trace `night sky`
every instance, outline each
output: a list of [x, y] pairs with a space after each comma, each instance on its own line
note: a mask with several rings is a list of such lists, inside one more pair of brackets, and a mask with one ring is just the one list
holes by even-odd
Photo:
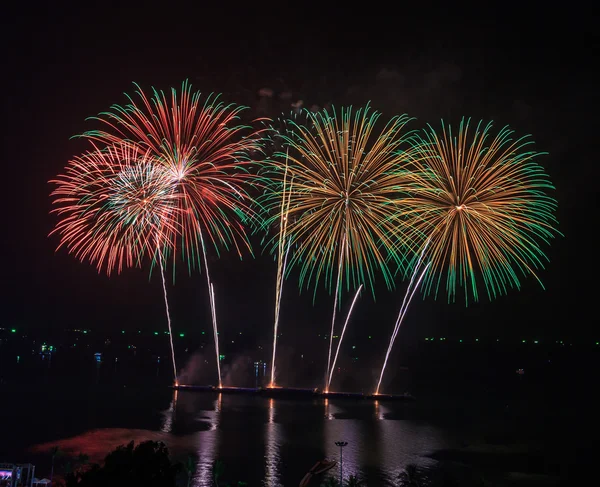
[[[296, 12], [250, 4], [241, 12], [231, 3], [225, 11], [168, 7], [161, 10], [111, 8], [105, 3], [92, 7], [45, 7], [26, 13], [15, 6], [3, 18], [4, 103], [2, 161], [4, 173], [3, 290], [1, 326], [35, 330], [73, 327], [114, 330], [166, 329], [159, 275], [148, 278], [148, 269], [129, 270], [109, 278], [61, 251], [55, 253], [58, 238], [46, 238], [56, 220], [50, 213], [49, 182], [84, 145], [69, 138], [94, 126], [84, 119], [125, 100], [123, 93], [132, 91], [132, 82], [165, 90], [187, 79], [202, 92], [222, 91], [225, 100], [250, 105], [250, 115], [289, 113], [290, 103], [302, 99], [305, 107], [329, 103], [361, 105], [368, 101], [387, 118], [404, 112], [417, 118], [412, 127], [459, 121], [462, 116], [495, 121], [498, 127], [509, 123], [519, 134], [533, 134], [537, 150], [551, 153], [539, 159], [557, 188], [559, 229], [562, 233], [547, 251], [551, 263], [539, 274], [546, 287], [545, 292], [533, 278], [524, 279], [522, 289], [490, 303], [485, 297], [477, 306], [447, 305], [445, 297], [415, 300], [404, 326], [405, 339], [434, 335], [590, 340], [600, 336], [591, 326], [596, 308], [597, 271], [595, 247], [597, 216], [597, 88], [594, 84], [598, 39], [593, 35], [590, 12], [522, 11], [351, 12], [351, 6], [330, 11], [312, 11], [300, 3]], [[225, 254], [219, 261], [213, 252], [210, 265], [217, 295], [217, 310], [222, 330], [251, 331], [268, 339], [273, 313], [275, 263], [256, 246], [256, 259]], [[284, 290], [281, 332], [299, 337], [327, 332], [333, 299], [321, 288], [313, 308], [312, 292], [299, 293], [294, 275]], [[204, 275], [188, 276], [182, 267], [170, 292], [175, 330], [189, 331], [210, 326]], [[397, 291], [377, 290], [377, 302], [366, 292], [360, 299], [350, 334], [390, 334], [406, 284], [398, 283]], [[273, 100], [261, 100], [257, 92], [266, 86], [276, 92]], [[292, 100], [280, 103], [276, 97], [287, 90]]]

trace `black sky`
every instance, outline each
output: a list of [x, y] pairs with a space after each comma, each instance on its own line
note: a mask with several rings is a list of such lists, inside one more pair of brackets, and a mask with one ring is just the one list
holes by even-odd
[[[486, 300], [466, 310], [462, 303], [447, 305], [444, 299], [415, 301], [405, 325], [407, 336], [456, 335], [596, 338], [591, 319], [596, 309], [597, 270], [595, 248], [597, 217], [597, 100], [596, 79], [598, 38], [593, 34], [590, 11], [522, 11], [490, 11], [352, 12], [350, 6], [329, 11], [248, 5], [240, 12], [233, 3], [224, 11], [202, 9], [196, 1], [194, 7], [124, 8], [101, 4], [63, 8], [54, 5], [31, 11], [14, 5], [3, 19], [4, 104], [2, 157], [5, 207], [3, 227], [4, 284], [1, 326], [52, 329], [75, 326], [112, 329], [164, 329], [160, 285], [156, 275], [148, 282], [147, 271], [133, 270], [108, 278], [61, 251], [55, 254], [56, 238], [46, 238], [55, 221], [50, 211], [49, 181], [82, 146], [69, 137], [92, 127], [84, 119], [125, 100], [122, 92], [132, 92], [132, 82], [167, 89], [189, 79], [201, 92], [222, 91], [226, 100], [249, 105], [256, 114], [260, 108], [289, 110], [289, 103], [261, 106], [257, 90], [270, 86], [277, 95], [287, 90], [307, 105], [328, 103], [361, 105], [368, 101], [387, 118], [401, 112], [417, 117], [414, 127], [471, 116], [510, 125], [520, 134], [532, 133], [537, 150], [551, 153], [540, 159], [557, 188], [560, 229], [566, 236], [555, 240], [548, 252], [551, 261], [540, 275], [547, 288], [544, 292], [533, 279], [525, 279], [522, 290], [490, 303]], [[232, 254], [211, 261], [222, 329], [252, 330], [267, 337], [271, 324], [275, 267], [267, 256], [240, 262]], [[311, 292], [299, 294], [292, 282], [284, 292], [282, 326], [299, 334], [326, 331], [332, 299], [322, 290], [313, 309]], [[208, 330], [208, 309], [203, 276], [180, 273], [171, 295], [175, 327], [188, 331], [200, 324]], [[390, 334], [404, 285], [393, 293], [380, 289], [376, 303], [365, 293], [357, 309], [354, 331]]]

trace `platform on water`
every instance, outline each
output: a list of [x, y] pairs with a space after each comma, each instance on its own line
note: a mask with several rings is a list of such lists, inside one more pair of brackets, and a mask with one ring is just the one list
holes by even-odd
[[276, 398], [337, 398], [360, 399], [368, 399], [380, 401], [400, 401], [415, 400], [415, 397], [409, 394], [370, 394], [347, 392], [324, 392], [316, 388], [265, 387], [252, 388], [221, 386], [223, 387], [196, 385], [179, 385], [171, 386], [174, 390], [204, 392], [213, 392], [227, 394], [259, 395], [263, 397]]
[[279, 387], [264, 387], [266, 388], [261, 388], [259, 392], [262, 396], [274, 398], [286, 398], [309, 397], [318, 397], [320, 394], [318, 388], [301, 388]]
[[362, 393], [340, 392], [329, 391], [327, 392], [322, 392], [320, 395], [325, 398], [344, 398], [363, 399], [368, 396]]

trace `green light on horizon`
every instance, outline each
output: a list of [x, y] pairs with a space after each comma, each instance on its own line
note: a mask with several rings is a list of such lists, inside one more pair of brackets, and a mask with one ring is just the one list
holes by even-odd
[[539, 343], [538, 340], [534, 340], [534, 344], [538, 344]]
[[122, 330], [122, 334], [126, 333], [125, 332], [125, 330]]
[[460, 339], [459, 342], [462, 343], [463, 341], [463, 339]]
[[367, 337], [370, 339], [373, 337], [370, 335]]
[[526, 340], [522, 340], [522, 343], [526, 343]]
[[205, 331], [202, 331], [201, 334], [204, 335], [205, 335]]
[[474, 340], [477, 342], [480, 340], [477, 338]]
[[13, 333], [16, 333], [16, 329], [11, 329], [12, 334]]
[[86, 334], [87, 334], [87, 330], [84, 330], [83, 333]]
[[155, 330], [154, 335], [158, 335], [158, 331], [157, 333]]
[[179, 335], [180, 337], [184, 337], [186, 335], [184, 333], [180, 333]]

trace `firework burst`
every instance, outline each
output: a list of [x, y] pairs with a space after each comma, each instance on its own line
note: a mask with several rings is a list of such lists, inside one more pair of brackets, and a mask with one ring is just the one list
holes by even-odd
[[[394, 287], [393, 271], [389, 268], [388, 250], [394, 248], [397, 223], [394, 218], [403, 210], [397, 206], [397, 194], [413, 184], [411, 173], [402, 169], [406, 167], [416, 153], [413, 145], [408, 144], [410, 133], [403, 134], [403, 129], [410, 119], [406, 116], [394, 117], [379, 134], [372, 133], [380, 114], [367, 108], [354, 111], [350, 107], [330, 114], [326, 111], [306, 114], [308, 122], [301, 125], [289, 120], [287, 130], [279, 135], [285, 142], [287, 148], [276, 155], [275, 166], [280, 172], [272, 177], [280, 187], [280, 191], [271, 194], [271, 202], [265, 202], [264, 207], [273, 206], [272, 217], [265, 222], [279, 222], [282, 194], [286, 194], [287, 224], [286, 232], [294, 240], [295, 250], [289, 265], [299, 266], [301, 287], [317, 287], [322, 278], [330, 291], [340, 282], [345, 282], [348, 288], [364, 283], [373, 288], [377, 272], [381, 272], [388, 287]], [[288, 186], [284, 188], [280, 185], [286, 165]], [[335, 278], [341, 261], [340, 280]]]
[[[334, 305], [326, 384], [328, 390], [331, 364], [331, 348], [338, 297], [345, 284], [347, 288], [368, 285], [373, 289], [376, 273], [381, 272], [388, 286], [393, 287], [393, 273], [389, 266], [389, 250], [394, 248], [396, 229], [395, 215], [400, 211], [396, 203], [398, 193], [411, 184], [412, 175], [401, 169], [413, 158], [414, 145], [408, 144], [409, 134], [403, 134], [403, 129], [409, 120], [407, 116], [394, 117], [378, 134], [373, 131], [380, 114], [367, 108], [354, 111], [350, 108], [330, 113], [326, 111], [315, 113], [306, 112], [306, 123], [300, 124], [290, 119], [278, 135], [283, 140], [285, 149], [274, 157], [275, 174], [272, 178], [278, 190], [271, 192], [263, 203], [263, 207], [272, 209], [272, 216], [264, 220], [275, 225], [285, 217], [286, 233], [294, 249], [289, 258], [288, 268], [296, 266], [300, 268], [300, 286], [317, 288], [322, 278], [330, 291], [334, 289]], [[281, 250], [281, 235], [273, 240]], [[398, 254], [392, 254], [398, 263], [402, 262]], [[280, 215], [285, 205], [286, 215]], [[283, 194], [287, 201], [282, 205]]]
[[173, 246], [174, 255], [180, 253], [191, 268], [204, 265], [212, 317], [219, 385], [221, 380], [216, 311], [214, 307], [214, 288], [208, 271], [207, 243], [211, 241], [218, 254], [220, 246], [227, 248], [234, 247], [241, 258], [244, 250], [251, 251], [244, 224], [254, 217], [250, 198], [246, 190], [253, 177], [249, 169], [252, 154], [261, 150], [261, 140], [255, 132], [246, 137], [242, 136], [246, 127], [238, 122], [244, 107], [224, 103], [215, 95], [210, 95], [203, 100], [200, 92], [194, 92], [185, 81], [179, 93], [173, 88], [169, 97], [163, 92], [153, 90], [150, 97], [137, 86], [136, 98], [128, 97], [129, 103], [124, 106], [115, 105], [108, 111], [93, 118], [104, 125], [103, 129], [86, 132], [83, 136], [96, 142], [110, 144], [125, 140], [150, 153], [158, 165], [164, 168], [171, 176], [179, 207], [180, 243]]
[[65, 247], [80, 260], [87, 260], [109, 275], [116, 269], [118, 273], [125, 267], [140, 266], [145, 256], [156, 257], [156, 253], [168, 251], [178, 232], [178, 196], [173, 190], [173, 185], [169, 173], [155, 164], [148, 152], [141, 152], [131, 144], [119, 144], [101, 150], [97, 147], [70, 161], [63, 174], [50, 182], [57, 186], [51, 194], [59, 220], [51, 234], [60, 234], [59, 248]]
[[537, 278], [537, 272], [547, 260], [542, 248], [557, 235], [555, 214], [557, 203], [547, 192], [554, 189], [542, 167], [535, 161], [541, 154], [531, 150], [532, 141], [527, 137], [513, 138], [514, 132], [507, 127], [502, 128], [496, 135], [492, 135], [492, 124], [479, 122], [472, 133], [469, 129], [469, 120], [463, 120], [454, 135], [451, 126], [442, 126], [441, 136], [430, 127], [424, 133], [421, 158], [415, 172], [420, 177], [416, 189], [398, 204], [411, 210], [402, 212], [400, 231], [408, 232], [411, 241], [420, 241], [416, 256], [426, 247], [425, 258], [432, 264], [423, 281], [423, 291], [437, 295], [445, 275], [445, 289], [449, 300], [454, 301], [459, 287], [464, 288], [465, 300], [479, 300], [479, 288], [483, 285], [490, 300], [505, 293], [511, 288], [520, 288], [520, 276], [532, 275]]
[[219, 100], [219, 95], [209, 95], [203, 100], [200, 92], [194, 92], [188, 83], [184, 81], [180, 93], [172, 88], [170, 98], [162, 91], [153, 90], [150, 97], [137, 86], [136, 99], [128, 96], [129, 103], [124, 106], [115, 105], [109, 110], [92, 119], [102, 122], [104, 129], [89, 131], [81, 136], [98, 142], [112, 144], [125, 140], [151, 153], [158, 163], [171, 173], [179, 199], [181, 222], [181, 253], [192, 265], [200, 264], [204, 254], [202, 235], [209, 239], [218, 251], [219, 247], [233, 245], [239, 254], [250, 248], [243, 223], [253, 215], [246, 187], [253, 177], [248, 168], [252, 162], [250, 154], [261, 149], [261, 140], [253, 134], [250, 138], [242, 136], [247, 126], [239, 124], [239, 117], [245, 107], [225, 103]]
[[402, 233], [402, 242], [413, 241], [416, 249], [411, 279], [389, 345], [376, 389], [378, 393], [389, 355], [411, 299], [419, 287], [437, 297], [441, 283], [445, 280], [445, 289], [449, 301], [455, 301], [458, 287], [464, 289], [465, 304], [479, 300], [479, 288], [483, 285], [489, 299], [505, 294], [512, 288], [520, 288], [520, 276], [532, 275], [542, 284], [536, 273], [548, 259], [541, 248], [557, 235], [556, 202], [548, 193], [553, 187], [543, 169], [535, 160], [541, 155], [531, 149], [532, 141], [527, 137], [513, 138], [513, 131], [506, 126], [493, 136], [491, 123], [479, 122], [472, 133], [469, 129], [469, 120], [463, 119], [454, 135], [451, 127], [442, 125], [441, 136], [429, 126], [418, 145], [420, 157], [415, 158], [413, 170], [417, 182], [408, 194], [400, 197], [398, 205], [405, 209], [398, 217], [398, 232]]
[[122, 143], [102, 149], [97, 148], [73, 159], [67, 166], [64, 173], [51, 182], [57, 185], [51, 196], [57, 206], [53, 211], [59, 215], [59, 221], [51, 234], [57, 233], [61, 237], [59, 248], [64, 246], [80, 260], [87, 260], [96, 265], [99, 272], [104, 269], [109, 276], [116, 267], [118, 273], [125, 266], [140, 266], [145, 256], [151, 256], [153, 265], [157, 260], [160, 267], [165, 302], [174, 377], [177, 382], [177, 372], [163, 263], [164, 257], [179, 231], [178, 222], [178, 196], [174, 190], [172, 175], [164, 167], [157, 165], [148, 152], [140, 152], [138, 148], [126, 143]]

